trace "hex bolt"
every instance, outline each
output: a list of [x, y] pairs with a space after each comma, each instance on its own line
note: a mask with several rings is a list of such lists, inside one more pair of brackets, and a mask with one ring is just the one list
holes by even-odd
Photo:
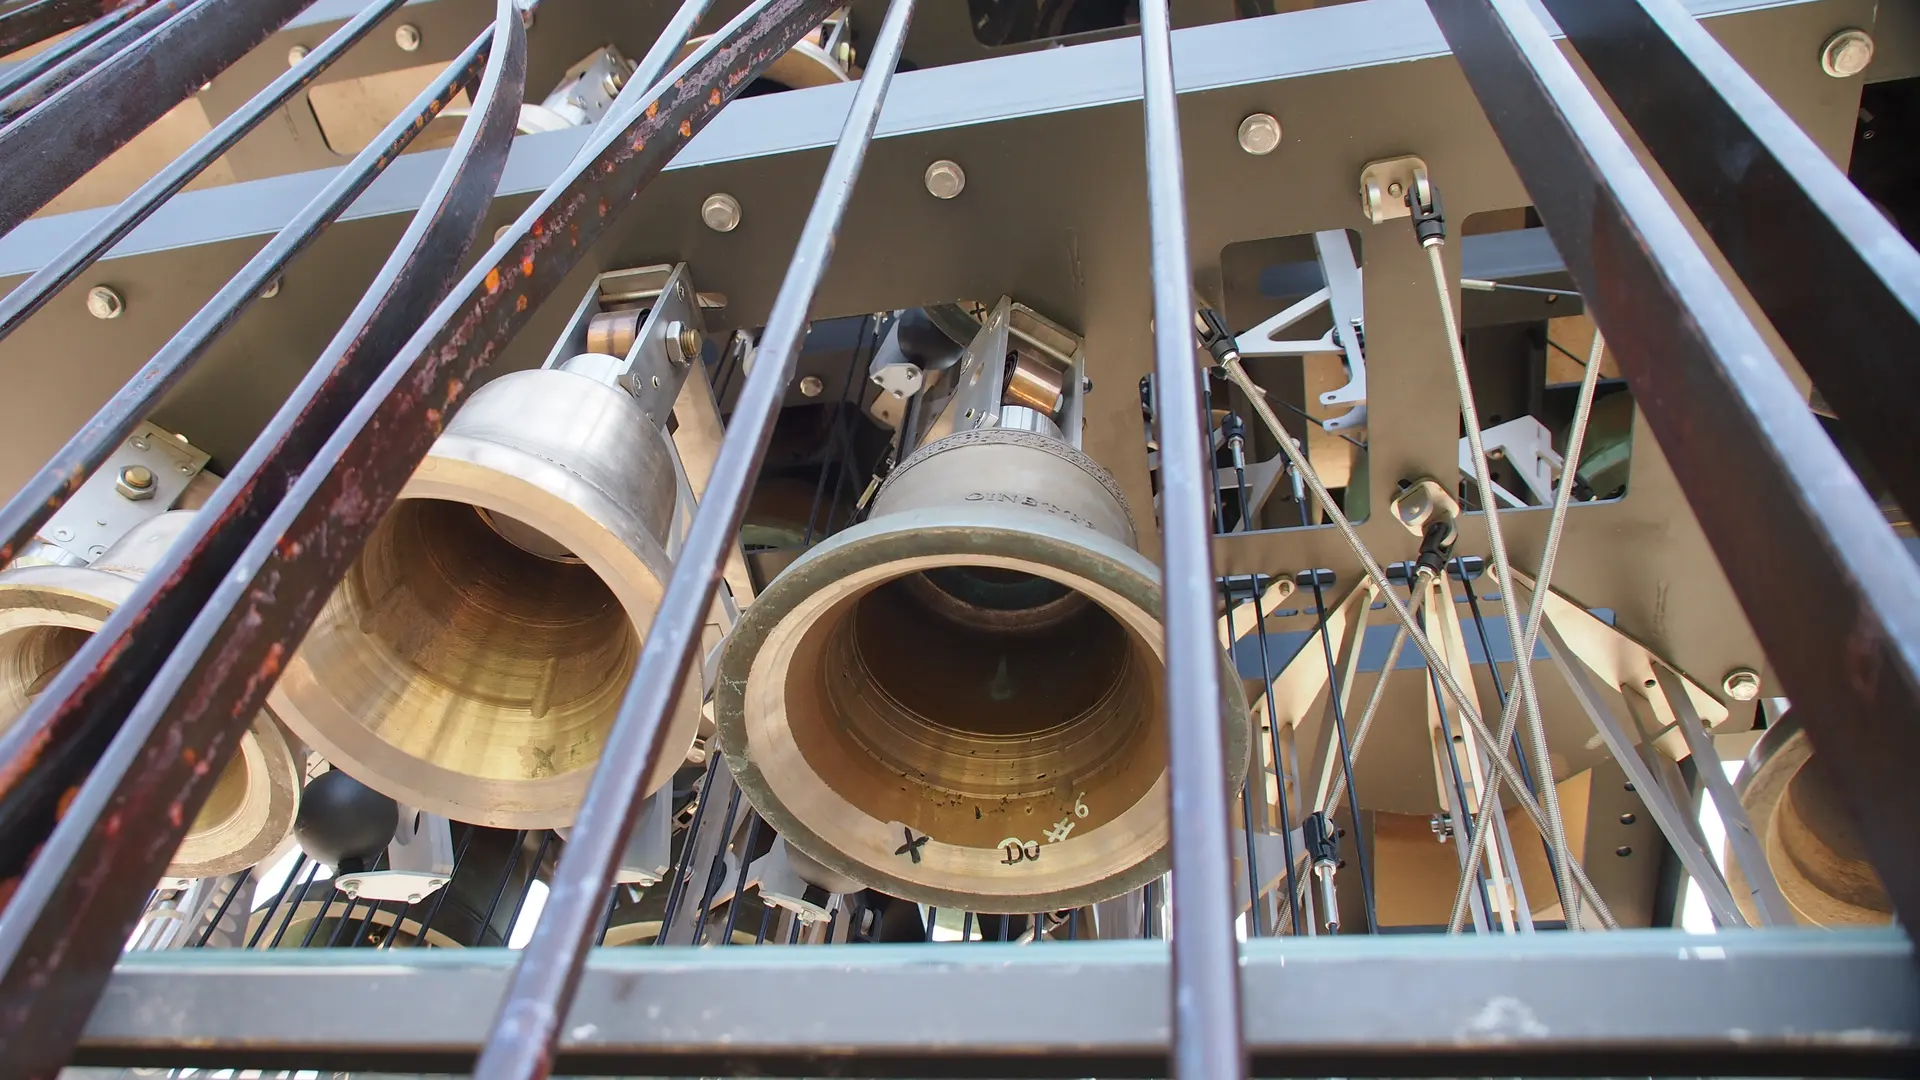
[[1831, 77], [1838, 79], [1849, 78], [1860, 74], [1869, 66], [1874, 56], [1875, 46], [1872, 36], [1863, 29], [1851, 28], [1834, 33], [1822, 46], [1821, 63], [1823, 71]]
[[723, 193], [715, 193], [708, 196], [702, 203], [700, 212], [702, 220], [709, 228], [717, 232], [726, 233], [733, 231], [740, 223], [742, 215], [741, 204], [733, 196]]
[[114, 289], [105, 285], [96, 285], [89, 290], [86, 301], [88, 312], [98, 319], [107, 320], [118, 318], [125, 310], [124, 298]]
[[941, 159], [930, 164], [925, 172], [924, 181], [927, 191], [935, 197], [944, 200], [955, 198], [963, 191], [966, 183], [965, 173], [959, 164], [951, 160]]
[[1750, 668], [1738, 668], [1728, 673], [1723, 680], [1723, 690], [1727, 697], [1735, 701], [1744, 702], [1755, 700], [1759, 695], [1761, 684], [1759, 674]]
[[309, 51], [305, 46], [295, 45], [288, 50], [287, 61], [289, 67], [297, 66], [308, 55]]
[[1237, 137], [1240, 148], [1252, 156], [1264, 156], [1273, 152], [1280, 144], [1282, 136], [1281, 126], [1275, 117], [1267, 113], [1254, 113], [1243, 119], [1238, 128]]
[[117, 475], [115, 488], [120, 495], [130, 501], [140, 501], [153, 498], [156, 486], [154, 472], [144, 465], [129, 465], [120, 469]]
[[799, 391], [803, 397], [812, 398], [820, 396], [824, 391], [824, 382], [818, 375], [806, 375], [799, 382]]
[[704, 337], [697, 328], [685, 323], [675, 321], [670, 323], [663, 329], [670, 354], [675, 361], [681, 363], [690, 363], [699, 357], [704, 344]]
[[411, 53], [417, 51], [422, 45], [422, 36], [420, 30], [415, 24], [403, 24], [395, 29], [394, 36], [395, 43], [400, 50]]

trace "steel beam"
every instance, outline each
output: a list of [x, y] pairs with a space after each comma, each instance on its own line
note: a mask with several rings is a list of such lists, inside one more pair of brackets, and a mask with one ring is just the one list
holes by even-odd
[[[1920, 966], [1898, 930], [1689, 935], [1674, 931], [1534, 935], [1523, 939], [1421, 936], [1260, 939], [1244, 943], [1245, 1025], [1256, 1076], [1667, 1075], [1895, 1076], [1920, 1068]], [[556, 1061], [556, 1072], [600, 1075], [1165, 1076], [1171, 1029], [1166, 942], [1082, 942], [1040, 945], [866, 946], [855, 949], [597, 949], [589, 959]], [[121, 1066], [466, 1072], [486, 1035], [517, 954], [504, 949], [381, 953], [178, 951], [125, 957], [91, 1019], [75, 1064]]]

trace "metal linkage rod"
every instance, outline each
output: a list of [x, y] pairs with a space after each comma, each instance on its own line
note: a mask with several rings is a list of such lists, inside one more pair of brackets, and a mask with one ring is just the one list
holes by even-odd
[[[1532, 657], [1544, 620], [1551, 582], [1580, 461], [1606, 346], [1604, 335], [1596, 330], [1582, 377], [1560, 477], [1550, 517], [1541, 560], [1522, 634], [1516, 644], [1516, 671], [1522, 654]], [[1518, 686], [1504, 699], [1501, 726], [1487, 752], [1503, 758], [1516, 730]], [[1552, 836], [1543, 834], [1558, 875], [1558, 862], [1572, 858], [1563, 823], [1561, 829]], [[1464, 918], [1468, 882], [1463, 879], [1456, 891], [1449, 922], [1449, 932], [1459, 932]], [[1563, 893], [1563, 910], [1568, 930], [1582, 930], [1578, 906], [1567, 906]], [[1510, 591], [1510, 582], [1502, 584], [1501, 604], [1509, 612], [1517, 611], [1517, 595]], [[1496, 788], [1488, 786], [1475, 817], [1483, 818], [1491, 811]], [[1485, 849], [1484, 830], [1477, 830], [1471, 840], [1471, 854], [1476, 860]], [[1541, 793], [1556, 785], [1549, 763], [1538, 779]], [[1471, 597], [1473, 588], [1463, 571], [1463, 583]]]
[[1173, 1074], [1186, 1080], [1246, 1076], [1247, 1060], [1242, 1024], [1224, 740], [1219, 719], [1222, 674], [1216, 628], [1208, 496], [1215, 483], [1197, 359], [1179, 125], [1167, 0], [1142, 0], [1140, 5], [1150, 265], [1155, 351], [1154, 376], [1160, 451], [1163, 619], [1165, 627], [1173, 907], [1171, 985], [1174, 1003]]
[[8, 115], [5, 105], [6, 99], [20, 88], [65, 64], [67, 60], [121, 26], [143, 9], [139, 3], [127, 3], [93, 21], [30, 58], [13, 62], [0, 72], [0, 118]]
[[0, 16], [0, 58], [50, 38], [64, 31], [83, 25], [133, 0], [33, 0]]
[[316, 196], [239, 270], [0, 510], [0, 564], [6, 563], [27, 545], [55, 511], [114, 452], [124, 438], [195, 365], [276, 276], [373, 183], [384, 170], [467, 85], [478, 79], [491, 51], [494, 33], [490, 30], [483, 33], [459, 56]]
[[137, 188], [134, 192], [88, 228], [85, 233], [0, 300], [0, 340], [10, 334], [148, 217], [234, 145], [311, 83], [406, 0], [374, 0], [293, 66]]
[[[550, 1073], [562, 1021], [569, 1010], [619, 854], [632, 827], [631, 803], [662, 750], [664, 720], [688, 672], [729, 546], [736, 542], [750, 484], [760, 468], [787, 385], [793, 376], [812, 301], [824, 274], [905, 40], [914, 0], [891, 2], [768, 319], [757, 364], [745, 383], [707, 485], [565, 851], [551, 881], [548, 903], [502, 999], [497, 1021], [474, 1069], [475, 1080], [536, 1080]], [[717, 39], [760, 39], [752, 53], [763, 67], [832, 12], [832, 1], [763, 0], [743, 13]], [[748, 80], [741, 77], [726, 86], [735, 90]]]
[[[1220, 360], [1221, 370], [1240, 387], [1322, 506], [1383, 596], [1462, 716], [1477, 736], [1490, 745], [1498, 745], [1454, 674], [1414, 619], [1407, 603], [1393, 591], [1382, 567], [1360, 539], [1356, 530], [1271, 408], [1264, 392], [1246, 373], [1237, 353]], [[1549, 834], [1541, 807], [1505, 755], [1493, 754], [1488, 757], [1498, 775], [1514, 792], [1516, 801], [1545, 836]], [[1587, 901], [1610, 929], [1613, 918], [1577, 860], [1569, 866]]]
[[[1765, 649], [1798, 707], [1807, 710], [1809, 733], [1823, 758], [1850, 778], [1841, 794], [1897, 911], [1908, 921], [1920, 918], [1920, 851], [1912, 844], [1913, 823], [1920, 820], [1920, 787], [1911, 782], [1909, 763], [1920, 755], [1920, 573], [1717, 273], [1525, 0], [1427, 0], [1576, 282], [1613, 344], [1633, 393]], [[1779, 586], [1788, 579], [1804, 584], [1791, 613], [1779, 607]], [[1753, 493], [1764, 492], [1768, 512], [1756, 521]], [[1833, 302], [1852, 312], [1851, 295]]]
[[267, 38], [312, 1], [308, 0], [199, 0], [0, 130], [0, 160], [8, 163], [7, 183], [0, 186], [0, 236], [5, 234], [45, 206], [80, 177]]
[[1878, 473], [1907, 512], [1920, 514], [1920, 456], [1913, 452], [1910, 418], [1920, 412], [1920, 373], [1908, 359], [1920, 353], [1920, 255], [1809, 136], [1676, 0], [1546, 0], [1549, 11], [1820, 390], [1864, 447]]

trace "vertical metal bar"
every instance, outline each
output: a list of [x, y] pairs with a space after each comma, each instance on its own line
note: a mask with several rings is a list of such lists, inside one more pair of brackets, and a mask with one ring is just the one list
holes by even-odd
[[[1327, 608], [1318, 569], [1306, 572], [1311, 576], [1314, 597], [1319, 616], [1318, 638], [1320, 642], [1328, 674], [1328, 706], [1335, 728], [1340, 764], [1345, 781], [1345, 793], [1352, 825], [1355, 849], [1362, 885], [1365, 914], [1370, 935], [1379, 933], [1370, 863], [1364, 841], [1352, 761], [1351, 744], [1345, 718], [1345, 691], [1335, 661], [1328, 626], [1331, 613]], [[1354, 633], [1358, 639], [1365, 634], [1366, 611], [1364, 605], [1356, 612]], [[1303, 526], [1310, 525], [1305, 501], [1300, 504]], [[1353, 646], [1357, 653], [1362, 641], [1356, 640]], [[1353, 332], [1349, 326], [1347, 332], [1350, 337]]]
[[1281, 736], [1276, 704], [1273, 699], [1274, 676], [1269, 649], [1269, 639], [1257, 581], [1253, 599], [1256, 634], [1260, 655], [1270, 741], [1272, 745], [1287, 883], [1287, 904], [1295, 937], [1305, 933], [1304, 917], [1297, 899], [1300, 895], [1301, 882], [1297, 878], [1287, 781], [1289, 770]]
[[263, 41], [306, 6], [311, 0], [198, 0], [175, 17], [0, 130], [0, 161], [9, 162], [8, 182], [0, 188], [0, 236], [33, 215], [93, 167]]
[[1772, 871], [1750, 821], [1728, 777], [1714, 744], [1677, 673], [1658, 663], [1653, 667], [1660, 691], [1669, 704], [1695, 762], [1696, 770], [1709, 793], [1724, 825], [1730, 847], [1751, 888], [1753, 901], [1762, 925], [1795, 926], [1798, 922]]
[[[292, 900], [277, 930], [267, 944], [267, 949], [277, 948], [300, 908], [315, 881], [320, 864], [316, 862], [309, 867], [305, 878], [301, 883], [297, 894]], [[330, 880], [326, 886], [330, 892], [333, 887]]]
[[[1920, 918], [1920, 851], [1912, 842], [1912, 823], [1920, 818], [1920, 786], [1911, 782], [1909, 763], [1920, 758], [1920, 573], [1713, 268], [1525, 0], [1428, 0], [1429, 6], [1616, 355], [1645, 417], [1787, 691], [1809, 717], [1808, 732], [1819, 752], [1851, 778], [1841, 795], [1899, 914], [1909, 923]], [[1779, 583], [1790, 579], [1804, 584], [1790, 616], [1779, 605]], [[1752, 515], [1753, 491], [1767, 492], [1769, 512], [1761, 524]]]
[[[473, 1071], [476, 1080], [537, 1080], [549, 1074], [560, 1027], [578, 983], [598, 901], [613, 878], [616, 862], [632, 826], [630, 803], [661, 752], [665, 717], [688, 673], [727, 549], [736, 542], [749, 484], [763, 459], [776, 415], [795, 366], [809, 308], [824, 273], [900, 53], [914, 0], [892, 0], [769, 316], [758, 362], [743, 388], [701, 501], [563, 856], [553, 878], [547, 908], [507, 987], [498, 1019]], [[796, 16], [824, 17], [819, 5], [777, 1], [748, 8], [720, 38], [771, 24], [791, 33], [783, 48], [805, 31]]]
[[1920, 255], [1831, 159], [1720, 44], [1676, 0], [1545, 0], [1547, 8], [1824, 396], [1859, 440], [1878, 473], [1907, 512], [1920, 514], [1920, 456], [1912, 452], [1911, 417], [1920, 413], [1920, 373], [1908, 359], [1920, 353]]
[[1172, 969], [1174, 1013], [1173, 1072], [1182, 1078], [1245, 1076], [1247, 1067], [1241, 1014], [1237, 940], [1235, 936], [1224, 741], [1220, 722], [1221, 672], [1212, 595], [1202, 584], [1213, 581], [1206, 493], [1214, 481], [1205, 448], [1186, 223], [1178, 112], [1167, 0], [1140, 0], [1146, 162], [1161, 475], [1164, 616], [1166, 649], [1173, 906]]
[[734, 894], [730, 901], [721, 941], [722, 945], [732, 944], [737, 918], [746, 889], [749, 862], [759, 836], [762, 820], [756, 812], [749, 808], [749, 824], [740, 855], [739, 867]]
[[1473, 897], [1476, 931], [1482, 934], [1489, 933], [1491, 905], [1487, 891], [1483, 866], [1470, 863], [1464, 847], [1458, 847], [1463, 839], [1470, 843], [1477, 826], [1473, 805], [1467, 798], [1457, 755], [1453, 748], [1453, 731], [1449, 722], [1445, 695], [1433, 670], [1429, 668], [1428, 675], [1430, 702], [1438, 718], [1444, 745], [1441, 751], [1446, 760], [1454, 810], [1455, 841], [1463, 871], [1473, 874], [1476, 887]]

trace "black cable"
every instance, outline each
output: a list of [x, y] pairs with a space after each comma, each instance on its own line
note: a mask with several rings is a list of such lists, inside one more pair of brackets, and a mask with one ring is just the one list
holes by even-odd
[[[1362, 881], [1363, 897], [1369, 934], [1379, 934], [1372, 877], [1352, 766], [1351, 750], [1341, 697], [1341, 685], [1327, 630], [1331, 612], [1326, 606], [1318, 570], [1309, 570], [1319, 619], [1316, 634], [1321, 643], [1329, 679], [1328, 700], [1336, 727], [1342, 769], [1346, 782], [1346, 794], [1354, 836], [1355, 852]], [[1310, 524], [1306, 501], [1299, 503], [1303, 527]], [[1334, 912], [1330, 921], [1337, 922], [1339, 913]]]
[[[724, 877], [725, 859], [729, 846], [729, 840], [740, 801], [741, 792], [737, 784], [732, 790], [721, 827], [720, 842], [708, 869], [707, 880], [697, 907], [696, 920], [689, 943], [696, 946], [701, 944], [712, 902]], [[739, 879], [744, 882], [744, 856]]]
[[746, 885], [748, 863], [758, 839], [761, 821], [757, 813], [750, 808], [748, 829], [740, 858], [740, 866], [734, 895], [729, 904], [728, 916], [724, 925], [721, 945], [731, 944]]
[[303, 851], [297, 858], [263, 915], [259, 926], [255, 928], [248, 941], [247, 948], [255, 948], [295, 880], [308, 863], [308, 858]]
[[722, 755], [712, 752], [693, 815], [684, 836], [680, 856], [671, 869], [669, 889], [660, 929], [654, 944], [659, 945], [664, 943], [686, 883], [688, 864], [694, 856], [704, 815], [708, 805], [711, 790]]
[[241, 871], [232, 883], [230, 890], [219, 906], [195, 947], [206, 947], [212, 934], [226, 914], [234, 899], [251, 877], [254, 868], [250, 867]]

